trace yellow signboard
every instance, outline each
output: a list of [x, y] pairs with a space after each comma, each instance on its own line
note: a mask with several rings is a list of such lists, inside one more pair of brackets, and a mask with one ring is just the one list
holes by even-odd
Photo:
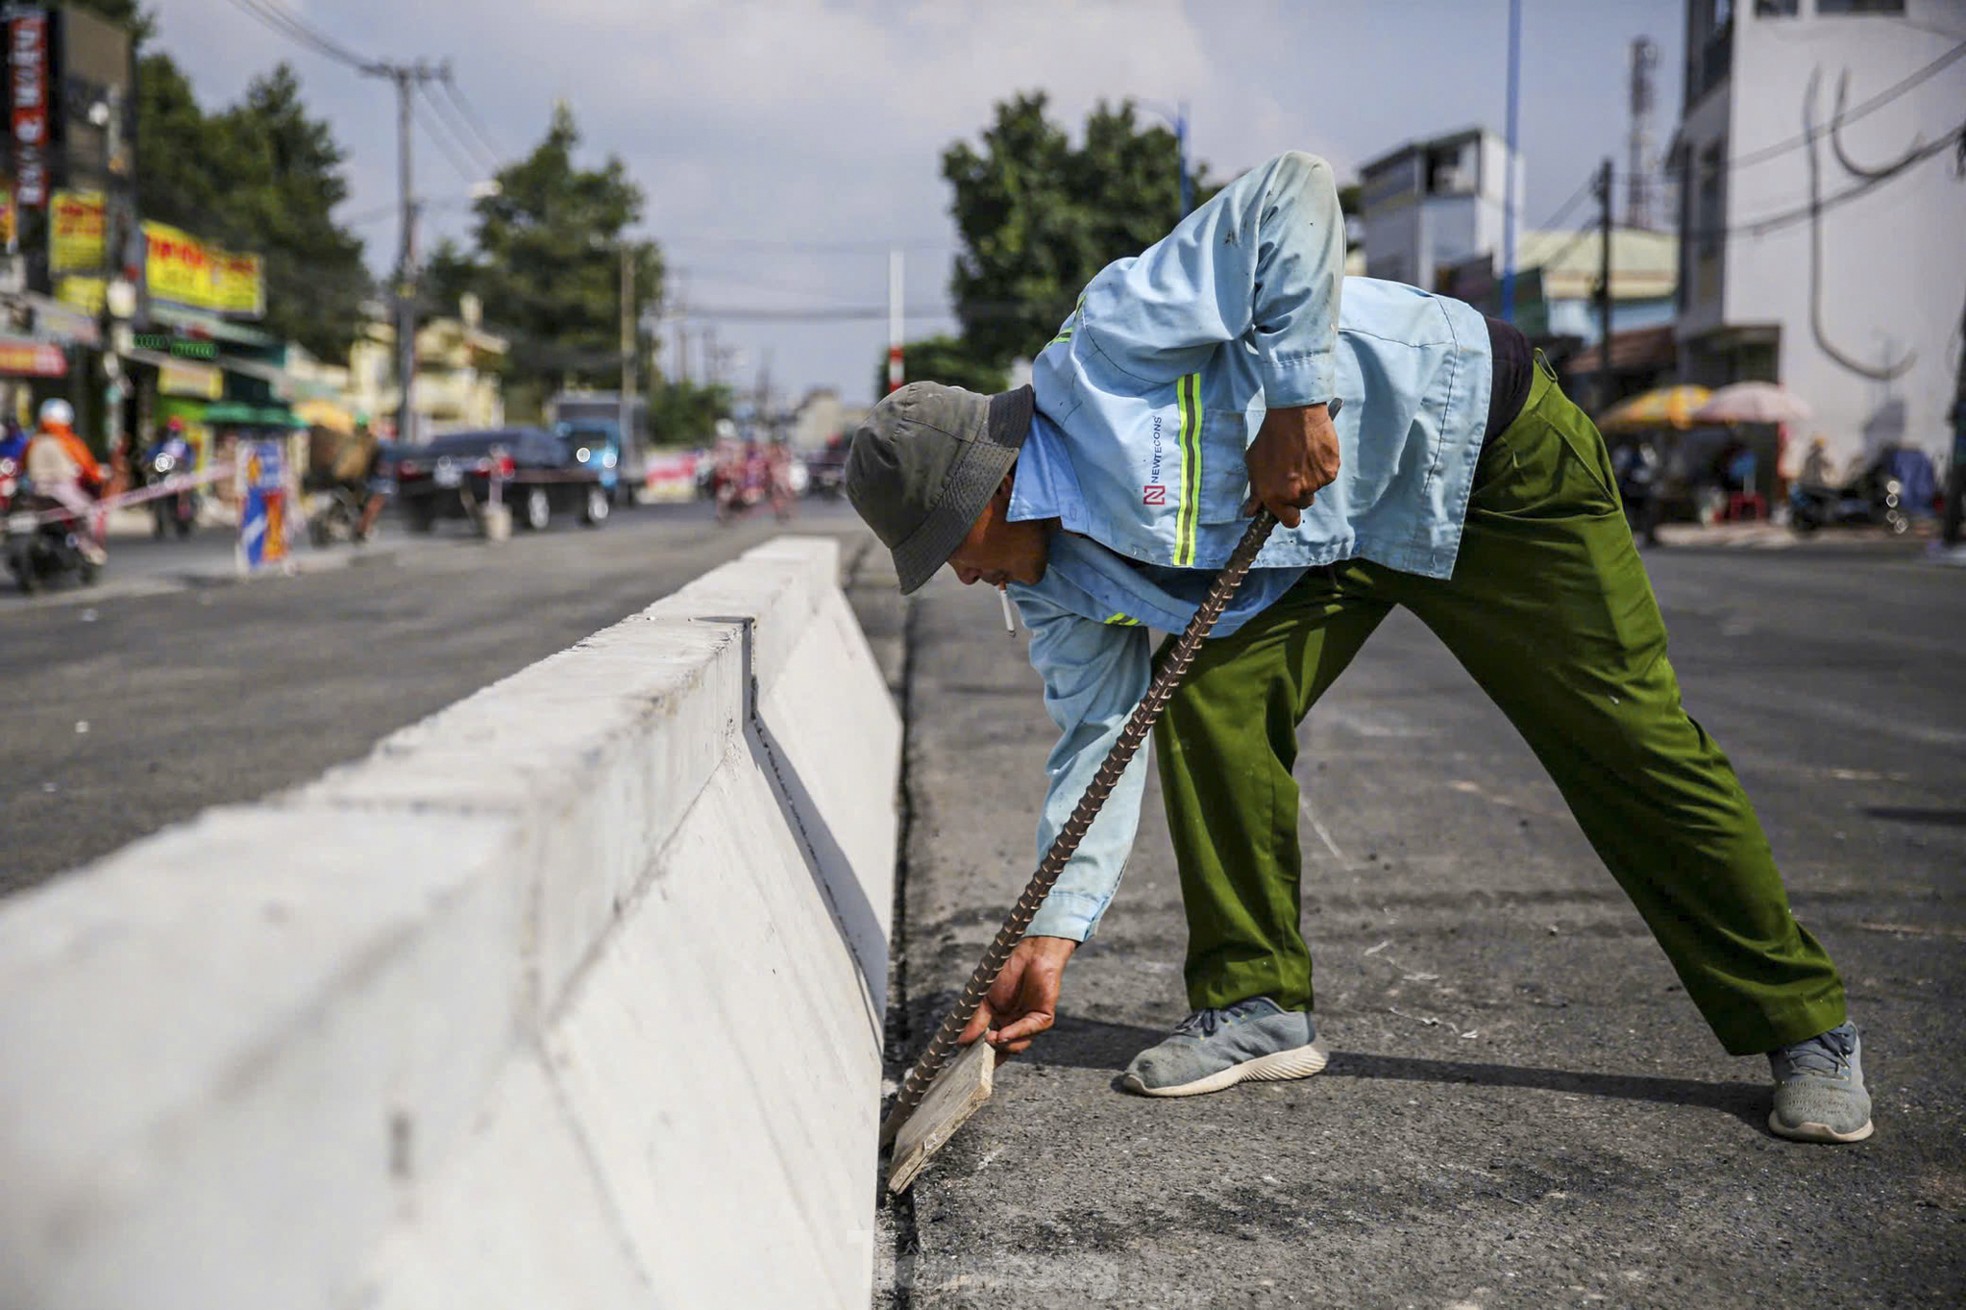
[[103, 268], [106, 257], [106, 202], [102, 192], [58, 190], [53, 193], [49, 209], [50, 233], [50, 271], [55, 274], [74, 271], [95, 271]]
[[63, 303], [71, 305], [91, 315], [99, 315], [105, 306], [108, 282], [100, 276], [69, 274], [57, 278], [55, 284], [55, 298]]
[[223, 395], [223, 375], [219, 369], [205, 365], [171, 360], [159, 365], [158, 391], [160, 395], [195, 397], [217, 401]]
[[17, 212], [14, 193], [10, 185], [0, 185], [0, 241], [10, 245], [15, 241], [17, 232]]
[[191, 308], [258, 318], [264, 311], [264, 283], [260, 257], [227, 251], [162, 223], [146, 222], [142, 225], [147, 247], [146, 276], [150, 297]]

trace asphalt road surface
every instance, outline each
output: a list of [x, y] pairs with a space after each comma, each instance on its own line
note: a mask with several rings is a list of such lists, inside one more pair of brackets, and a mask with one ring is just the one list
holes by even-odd
[[[599, 532], [564, 525], [494, 547], [449, 524], [427, 540], [388, 535], [360, 556], [352, 546], [308, 556], [314, 566], [359, 559], [354, 565], [288, 578], [228, 583], [231, 547], [215, 530], [187, 542], [116, 541], [103, 586], [31, 601], [0, 595], [0, 894], [29, 886], [214, 804], [249, 800], [308, 780], [332, 765], [363, 756], [379, 738], [630, 614], [781, 529], [765, 514], [720, 529], [702, 504], [623, 511]], [[865, 533], [844, 506], [812, 501], [790, 531]]]
[[[1889, 1306], [1966, 1304], [1966, 732], [1966, 574], [1893, 553], [1665, 551], [1650, 556], [1688, 706], [1730, 752], [1768, 828], [1797, 912], [1838, 958], [1864, 1038], [1878, 1132], [1860, 1147], [1802, 1147], [1766, 1132], [1766, 1061], [1724, 1055], [1527, 748], [1427, 631], [1400, 614], [1382, 628], [1303, 730], [1305, 925], [1316, 955], [1320, 1037], [1334, 1054], [1318, 1078], [1153, 1102], [1117, 1091], [1119, 1069], [1183, 1015], [1183, 922], [1157, 787], [1149, 791], [1140, 839], [1115, 907], [1067, 972], [1060, 1028], [998, 1072], [996, 1094], [887, 1216], [891, 1254], [883, 1295], [905, 1306]], [[941, 579], [910, 614], [908, 829], [892, 1073], [918, 1051], [1027, 877], [1050, 728], [1020, 646], [995, 638], [996, 600]]]

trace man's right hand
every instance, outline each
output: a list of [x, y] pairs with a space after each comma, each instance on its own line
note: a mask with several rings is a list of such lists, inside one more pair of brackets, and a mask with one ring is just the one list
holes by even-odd
[[1064, 967], [1079, 943], [1066, 938], [1026, 936], [1013, 950], [1000, 975], [957, 1041], [966, 1046], [984, 1036], [999, 1052], [999, 1059], [1027, 1050], [1035, 1037], [1053, 1026]]

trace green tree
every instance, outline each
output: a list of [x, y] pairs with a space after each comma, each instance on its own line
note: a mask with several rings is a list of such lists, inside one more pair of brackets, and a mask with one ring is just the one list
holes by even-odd
[[263, 256], [266, 307], [263, 325], [270, 333], [295, 341], [324, 359], [344, 360], [360, 320], [362, 301], [373, 293], [360, 238], [334, 221], [330, 213], [346, 199], [345, 154], [326, 122], [308, 114], [294, 70], [284, 62], [251, 82], [238, 104], [210, 113], [201, 106], [189, 81], [167, 54], [151, 53], [141, 58], [138, 106], [138, 205], [140, 213], [233, 249]]
[[[626, 229], [642, 217], [645, 196], [614, 155], [596, 170], [578, 167], [574, 157], [581, 138], [570, 108], [563, 102], [556, 106], [546, 136], [530, 155], [497, 174], [498, 192], [475, 202], [474, 249], [468, 254], [453, 245], [438, 248], [425, 273], [428, 295], [452, 300], [460, 291], [473, 290], [483, 301], [488, 325], [510, 339], [508, 407], [521, 415], [535, 412], [550, 392], [576, 384], [615, 388], [620, 383], [621, 268], [624, 257], [634, 265], [634, 318], [637, 323], [661, 305], [664, 264], [656, 243], [629, 239]], [[646, 358], [645, 341], [636, 348]]]
[[235, 187], [221, 202], [232, 242], [264, 252], [266, 329], [328, 359], [344, 358], [373, 287], [363, 262], [363, 242], [334, 222], [330, 212], [346, 199], [345, 155], [326, 123], [307, 115], [294, 71], [285, 62], [250, 84], [241, 102], [220, 116]]
[[[1007, 369], [1002, 365], [977, 358], [961, 337], [938, 335], [907, 343], [904, 348], [905, 377], [910, 381], [934, 381], [984, 394], [991, 394], [1008, 389]], [[887, 361], [883, 350], [875, 375], [874, 396], [884, 395], [887, 390]]]
[[[1074, 147], [1063, 129], [1047, 118], [1045, 95], [1032, 92], [998, 104], [994, 122], [983, 132], [980, 150], [965, 141], [952, 144], [943, 154], [943, 175], [953, 189], [952, 209], [962, 241], [951, 284], [964, 342], [973, 357], [1002, 367], [1015, 357], [1035, 355], [1069, 313], [1086, 282], [1111, 260], [1139, 252], [1165, 234], [1181, 216], [1178, 142], [1170, 129], [1141, 123], [1130, 100], [1113, 107], [1102, 101], [1087, 119], [1081, 145]], [[1198, 204], [1212, 194], [1202, 165], [1191, 166]]]
[[707, 444], [713, 439], [716, 421], [731, 416], [733, 405], [731, 389], [725, 384], [700, 384], [683, 380], [663, 380], [656, 383], [648, 395], [649, 438], [652, 444], [663, 446], [695, 446]]

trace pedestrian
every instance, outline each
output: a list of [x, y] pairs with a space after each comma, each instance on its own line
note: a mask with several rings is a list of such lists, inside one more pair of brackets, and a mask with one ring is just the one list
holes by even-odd
[[[1805, 1141], [1856, 1141], [1872, 1133], [1856, 1031], [1835, 965], [1793, 916], [1760, 823], [1724, 754], [1682, 708], [1661, 618], [1619, 504], [1603, 439], [1518, 331], [1451, 299], [1387, 281], [1343, 277], [1344, 222], [1328, 164], [1294, 152], [1251, 170], [1141, 255], [1108, 265], [1034, 363], [1031, 386], [988, 397], [923, 381], [879, 402], [850, 448], [847, 492], [893, 555], [901, 590], [913, 592], [947, 562], [962, 582], [1006, 586], [1026, 624], [1048, 711], [1060, 728], [1037, 844], [1048, 847], [1150, 681], [1149, 629], [1183, 629], [1260, 504], [1281, 522], [1158, 724], [1153, 739], [1189, 929], [1185, 975], [1192, 1014], [1128, 1066], [1123, 1085], [1147, 1096], [1181, 1096], [1318, 1071], [1310, 953], [1300, 931], [1296, 726], [1396, 606], [1420, 616], [1537, 750], [1601, 857], [1630, 896], [1727, 1052], [1768, 1054], [1775, 1082], [1772, 1130]], [[1053, 1023], [1064, 968], [1110, 904], [1136, 830], [1145, 759], [1127, 769], [965, 1034], [1015, 1054]]]
[[1658, 545], [1659, 509], [1656, 492], [1662, 462], [1656, 447], [1648, 436], [1642, 434], [1623, 443], [1613, 455], [1613, 465], [1621, 502], [1635, 540], [1649, 547]]
[[40, 406], [37, 431], [29, 441], [25, 453], [25, 472], [35, 494], [54, 502], [69, 513], [75, 523], [77, 544], [84, 558], [98, 567], [106, 562], [105, 526], [97, 504], [106, 482], [105, 472], [82, 440], [72, 431], [73, 409], [66, 400], [50, 399]]

